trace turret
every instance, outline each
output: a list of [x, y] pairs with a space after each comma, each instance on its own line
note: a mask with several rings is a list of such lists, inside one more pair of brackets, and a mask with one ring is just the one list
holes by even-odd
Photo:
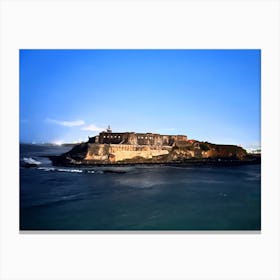
[[110, 127], [110, 125], [108, 125], [108, 128], [106, 130], [107, 133], [112, 133], [112, 131]]

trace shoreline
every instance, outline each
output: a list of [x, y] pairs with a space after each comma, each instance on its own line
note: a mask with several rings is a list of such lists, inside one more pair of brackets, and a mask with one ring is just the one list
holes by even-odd
[[261, 156], [254, 156], [254, 157], [242, 160], [232, 159], [219, 159], [221, 158], [215, 159], [190, 159], [182, 161], [172, 161], [168, 162], [164, 161], [152, 162], [127, 162], [110, 163], [102, 162], [91, 162], [71, 163], [61, 159], [61, 156], [44, 156], [48, 158], [52, 161], [53, 166], [76, 167], [112, 167], [135, 166], [147, 165], [154, 166], [158, 165], [167, 166], [176, 166], [180, 167], [185, 166], [225, 166], [223, 167], [230, 166], [235, 166], [248, 165], [261, 164]]

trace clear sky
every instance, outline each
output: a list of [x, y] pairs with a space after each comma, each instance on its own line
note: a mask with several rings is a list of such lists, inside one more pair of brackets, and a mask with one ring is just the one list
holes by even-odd
[[89, 136], [96, 135], [110, 124], [113, 131], [154, 132], [164, 134], [183, 134], [192, 139], [217, 143], [241, 144], [246, 147], [260, 145], [260, 50], [20, 50], [20, 142], [70, 142], [84, 140]]

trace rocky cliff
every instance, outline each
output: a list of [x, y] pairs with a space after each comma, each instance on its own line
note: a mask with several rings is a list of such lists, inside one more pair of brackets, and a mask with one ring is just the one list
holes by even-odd
[[194, 141], [190, 142], [182, 141], [178, 141], [171, 146], [130, 145], [116, 144], [98, 144], [86, 142], [75, 146], [68, 152], [57, 157], [51, 157], [51, 159], [55, 165], [85, 165], [108, 164], [125, 164], [148, 163], [182, 163], [200, 160], [203, 161], [207, 160], [209, 161], [213, 160], [242, 161], [248, 160], [247, 152], [241, 147], [233, 145], [221, 145], [204, 142]]

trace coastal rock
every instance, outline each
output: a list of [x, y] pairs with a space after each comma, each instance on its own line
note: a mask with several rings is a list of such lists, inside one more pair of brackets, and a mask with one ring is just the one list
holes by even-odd
[[68, 152], [57, 157], [51, 157], [51, 159], [55, 165], [70, 165], [117, 164], [157, 163], [163, 163], [186, 162], [192, 160], [230, 160], [241, 161], [247, 159], [247, 152], [241, 147], [233, 145], [221, 145], [198, 141], [186, 142], [175, 142], [172, 146], [119, 144], [100, 144], [87, 142], [76, 145]]
[[112, 132], [110, 125], [107, 130], [100, 133], [98, 136], [90, 137], [87, 142], [76, 145], [68, 152], [56, 157], [50, 157], [54, 165], [103, 165], [126, 164], [138, 164], [142, 163], [146, 164], [186, 163], [211, 162], [216, 164], [217, 161], [222, 162], [239, 162], [248, 160], [247, 152], [241, 147], [234, 145], [222, 145], [188, 139], [186, 135], [163, 135], [152, 133], [118, 132]]

